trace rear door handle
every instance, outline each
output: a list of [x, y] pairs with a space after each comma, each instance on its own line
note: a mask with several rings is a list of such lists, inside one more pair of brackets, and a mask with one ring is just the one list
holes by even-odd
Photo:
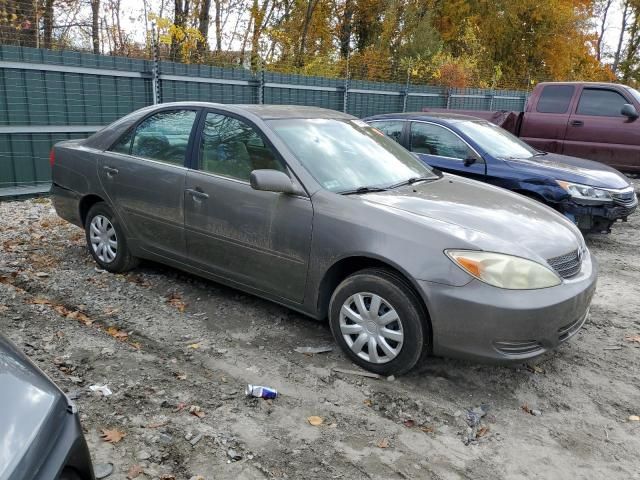
[[210, 198], [209, 197], [209, 195], [199, 190], [195, 189], [186, 189], [185, 191], [189, 194], [195, 199], [201, 199], [201, 200]]
[[584, 125], [584, 122], [580, 120], [573, 120], [569, 123], [573, 126], [579, 127]]
[[103, 169], [104, 170], [106, 171], [108, 176], [113, 176], [118, 174], [119, 172], [119, 170], [115, 168], [107, 166], [104, 166]]

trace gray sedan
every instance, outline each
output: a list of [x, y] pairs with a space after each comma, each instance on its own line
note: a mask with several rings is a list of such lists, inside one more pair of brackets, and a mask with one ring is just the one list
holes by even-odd
[[432, 170], [395, 142], [351, 115], [313, 107], [233, 105], [188, 102], [159, 105], [136, 111], [85, 140], [59, 142], [52, 151], [54, 204], [59, 216], [84, 228], [89, 249], [99, 267], [115, 273], [132, 269], [140, 258], [158, 261], [263, 297], [318, 319], [328, 318], [336, 341], [356, 364], [379, 374], [399, 374], [410, 370], [425, 353], [483, 360], [520, 360], [538, 356], [575, 334], [584, 323], [595, 288], [597, 267], [576, 227], [563, 216], [545, 206], [508, 191]]

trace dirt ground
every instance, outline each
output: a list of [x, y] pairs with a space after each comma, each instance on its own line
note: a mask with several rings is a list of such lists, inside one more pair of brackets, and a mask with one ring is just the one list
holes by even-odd
[[[434, 358], [400, 379], [374, 379], [332, 371], [334, 367], [356, 369], [337, 348], [328, 353], [308, 355], [295, 352], [296, 347], [333, 345], [327, 326], [265, 301], [166, 267], [147, 263], [128, 275], [101, 274], [86, 251], [82, 230], [58, 220], [47, 198], [0, 202], [0, 328], [76, 401], [95, 465], [114, 464], [110, 479], [140, 478], [189, 479], [317, 478], [548, 479], [640, 479], [640, 422], [628, 418], [640, 414], [640, 336], [640, 316], [640, 214], [626, 223], [617, 223], [611, 235], [590, 237], [587, 242], [602, 268], [590, 318], [581, 333], [534, 364], [499, 367]], [[281, 396], [272, 401], [244, 397], [247, 383], [276, 387]], [[468, 410], [489, 411], [472, 430], [468, 425]], [[105, 442], [100, 435], [103, 429], [125, 433], [118, 443]], [[88, 387], [106, 384], [113, 393], [105, 397]], [[309, 424], [310, 415], [323, 418], [319, 426]]]

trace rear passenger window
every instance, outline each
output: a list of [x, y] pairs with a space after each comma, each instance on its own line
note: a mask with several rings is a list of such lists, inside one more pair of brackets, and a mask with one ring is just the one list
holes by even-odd
[[212, 113], [208, 113], [205, 119], [200, 148], [200, 169], [206, 172], [248, 181], [252, 171], [258, 169], [274, 169], [286, 172], [285, 168], [259, 134], [252, 126], [238, 119], [224, 115]]
[[574, 85], [547, 85], [543, 89], [536, 108], [537, 112], [542, 113], [550, 113], [563, 114], [568, 112], [569, 106], [574, 93]]
[[590, 89], [584, 88], [581, 94], [576, 114], [599, 116], [609, 116], [614, 117], [621, 116], [621, 110], [624, 104], [630, 103], [620, 94], [612, 90], [600, 89]]
[[403, 121], [376, 121], [371, 123], [372, 126], [381, 131], [386, 135], [394, 140], [399, 143], [401, 142], [401, 137], [403, 129], [404, 123]]
[[176, 111], [163, 111], [153, 115], [142, 121], [136, 129], [131, 149], [131, 155], [155, 160], [171, 164], [183, 166], [185, 161], [186, 152], [191, 132], [196, 116], [196, 112], [191, 110], [180, 110]]

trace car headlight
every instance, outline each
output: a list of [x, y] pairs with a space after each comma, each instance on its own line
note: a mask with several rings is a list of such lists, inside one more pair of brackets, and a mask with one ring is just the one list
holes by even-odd
[[561, 284], [561, 278], [549, 268], [533, 261], [510, 255], [490, 252], [462, 250], [446, 250], [445, 253], [461, 268], [474, 277], [488, 284], [499, 288], [524, 290], [529, 289], [538, 289], [551, 287]]
[[573, 197], [572, 198], [578, 199], [591, 200], [612, 201], [612, 197], [609, 191], [571, 182], [556, 180], [557, 184]]

